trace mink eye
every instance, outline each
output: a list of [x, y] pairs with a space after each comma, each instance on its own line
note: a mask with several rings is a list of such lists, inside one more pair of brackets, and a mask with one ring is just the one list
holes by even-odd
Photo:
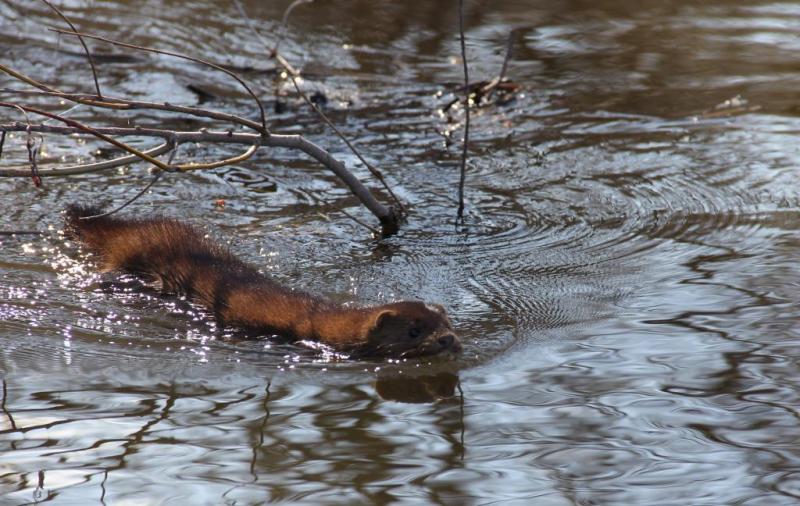
[[415, 339], [420, 336], [421, 332], [419, 328], [413, 327], [409, 329], [408, 334], [410, 338]]

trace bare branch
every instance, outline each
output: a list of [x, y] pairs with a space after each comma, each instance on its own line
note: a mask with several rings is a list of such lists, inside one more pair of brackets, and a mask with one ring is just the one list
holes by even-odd
[[[171, 150], [177, 142], [211, 142], [245, 144], [250, 144], [249, 148], [239, 155], [233, 157], [212, 162], [200, 163], [194, 162], [169, 166], [169, 170], [186, 171], [211, 169], [242, 162], [250, 158], [262, 144], [258, 141], [262, 136], [242, 133], [234, 134], [227, 132], [210, 132], [206, 131], [190, 132], [175, 132], [167, 130], [163, 130], [136, 128], [92, 128], [95, 133], [104, 135], [127, 136], [160, 137], [168, 140], [168, 142], [149, 151], [142, 151], [143, 154], [154, 157]], [[48, 170], [44, 172], [40, 170], [40, 175], [47, 176], [59, 176], [70, 175], [101, 171], [142, 160], [140, 156], [134, 154], [102, 162]], [[66, 134], [85, 133], [82, 128], [66, 126], [31, 125], [29, 131]], [[0, 168], [0, 177], [20, 177], [22, 169], [16, 168]], [[0, 129], [7, 131], [20, 131], [29, 129], [18, 123], [13, 124], [0, 124]]]
[[273, 146], [289, 147], [299, 149], [318, 161], [327, 167], [342, 180], [367, 208], [380, 220], [386, 234], [393, 233], [392, 228], [397, 226], [397, 221], [391, 209], [384, 206], [375, 199], [366, 187], [351, 173], [347, 170], [343, 163], [335, 159], [326, 151], [312, 142], [299, 135], [278, 135], [274, 134], [266, 141]]

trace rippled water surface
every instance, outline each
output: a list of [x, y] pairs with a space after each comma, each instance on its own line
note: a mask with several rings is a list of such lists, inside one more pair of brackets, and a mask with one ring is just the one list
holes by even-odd
[[[516, 95], [473, 111], [465, 224], [454, 227], [462, 110], [441, 113], [461, 79], [455, 0], [444, 2], [318, 2], [295, 9], [280, 51], [304, 73], [303, 88], [327, 96], [326, 112], [379, 168], [412, 210], [399, 235], [379, 241], [340, 211], [373, 220], [331, 173], [294, 151], [264, 149], [238, 166], [164, 178], [125, 213], [161, 213], [195, 222], [282, 282], [341, 300], [386, 301], [413, 297], [446, 305], [466, 345], [462, 356], [401, 363], [337, 361], [310, 349], [219, 332], [210, 316], [188, 303], [158, 294], [134, 278], [97, 274], [82, 253], [60, 235], [62, 207], [73, 200], [122, 204], [148, 183], [146, 166], [62, 179], [46, 179], [38, 190], [29, 178], [0, 180], [0, 231], [41, 231], [44, 235], [0, 235], [0, 504], [407, 504], [512, 504], [783, 505], [800, 501], [800, 311], [797, 304], [800, 281], [800, 10], [796, 3], [750, 1], [468, 2], [466, 17], [470, 70], [474, 81], [498, 74], [510, 31], [515, 45], [507, 76], [522, 86]], [[264, 100], [275, 132], [302, 133], [331, 151], [376, 189], [366, 170], [294, 95], [232, 3], [201, 0], [174, 3], [79, 0], [59, 3], [81, 30], [185, 53], [236, 67]], [[213, 108], [254, 118], [254, 104], [225, 77], [196, 64], [92, 43], [102, 87], [109, 94]], [[0, 62], [64, 90], [90, 91], [93, 83], [79, 45], [46, 29], [60, 22], [44, 5], [30, 0], [0, 2]], [[97, 124], [200, 128], [200, 123], [152, 113], [103, 113], [80, 107], [70, 117]], [[243, 2], [265, 38], [274, 42], [286, 2]], [[42, 157], [86, 161], [98, 143], [48, 136]], [[234, 148], [186, 145], [177, 156], [187, 160], [232, 156]], [[23, 137], [6, 140], [3, 167], [26, 160]], [[2, 92], [2, 98], [63, 110], [68, 106]], [[1, 109], [1, 122], [24, 120], [16, 110]], [[21, 87], [4, 75], [0, 88]], [[275, 114], [276, 93], [287, 110]]]

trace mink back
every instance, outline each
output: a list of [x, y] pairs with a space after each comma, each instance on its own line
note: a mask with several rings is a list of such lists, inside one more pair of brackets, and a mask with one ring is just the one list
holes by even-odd
[[213, 242], [191, 225], [168, 218], [152, 217], [137, 219], [118, 218], [111, 216], [81, 219], [103, 213], [99, 207], [70, 205], [66, 213], [66, 230], [68, 235], [82, 243], [93, 253], [98, 255], [104, 270], [120, 270], [139, 275], [156, 284], [163, 291], [187, 295], [197, 298], [211, 306], [216, 306], [221, 285], [233, 283], [244, 284], [269, 282], [253, 268], [238, 259], [225, 248]]

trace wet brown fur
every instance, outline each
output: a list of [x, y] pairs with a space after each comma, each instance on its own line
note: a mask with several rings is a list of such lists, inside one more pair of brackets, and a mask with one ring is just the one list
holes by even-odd
[[345, 307], [307, 293], [283, 287], [244, 262], [188, 224], [167, 218], [122, 219], [111, 216], [89, 219], [80, 218], [100, 214], [100, 208], [72, 206], [66, 210], [66, 229], [68, 236], [75, 238], [100, 258], [104, 271], [120, 270], [139, 275], [165, 293], [182, 294], [212, 310], [222, 325], [229, 324], [300, 340], [318, 341], [354, 356], [376, 356], [409, 357], [434, 354], [445, 351], [458, 352], [461, 346], [443, 307], [414, 301], [404, 301], [369, 307]]

